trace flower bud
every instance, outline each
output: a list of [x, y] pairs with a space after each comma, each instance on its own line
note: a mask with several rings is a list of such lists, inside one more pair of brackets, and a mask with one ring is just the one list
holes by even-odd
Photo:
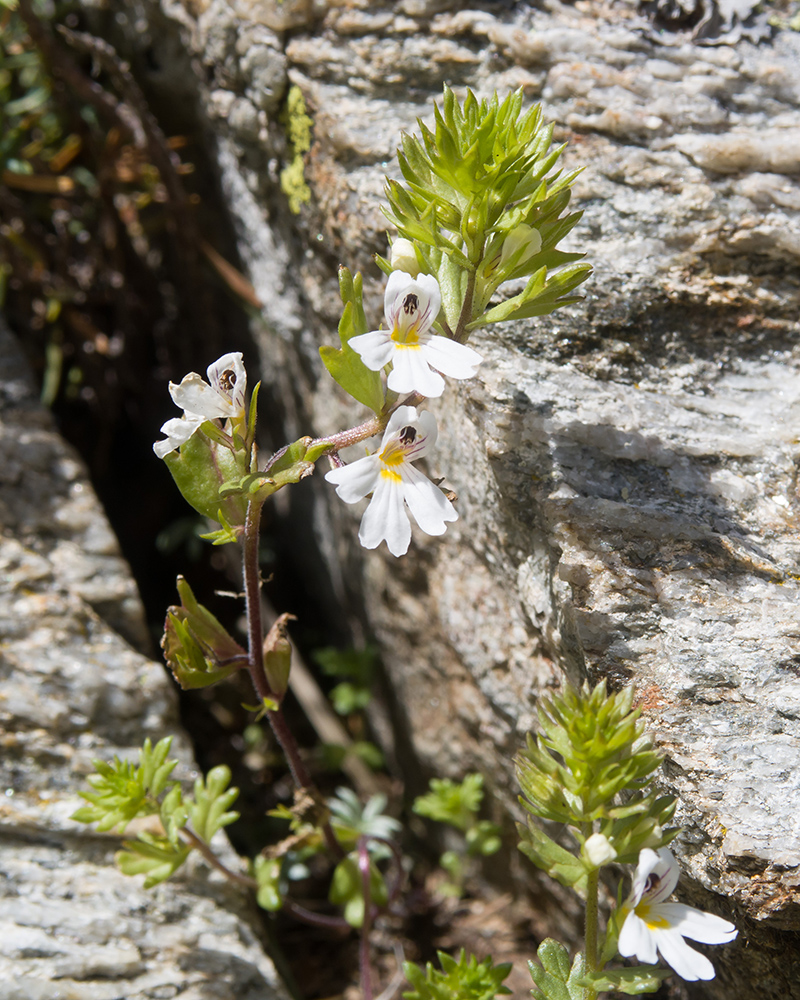
[[612, 845], [606, 836], [600, 833], [596, 833], [588, 837], [581, 851], [585, 860], [594, 868], [598, 868], [616, 859], [617, 852]]
[[415, 278], [420, 274], [420, 268], [417, 259], [414, 244], [406, 238], [399, 237], [393, 241], [391, 248], [390, 262], [393, 270], [406, 272]]
[[519, 249], [523, 248], [520, 256], [514, 267], [518, 267], [541, 250], [542, 241], [540, 233], [534, 227], [521, 223], [508, 233], [503, 243], [500, 262], [500, 267], [505, 266]]

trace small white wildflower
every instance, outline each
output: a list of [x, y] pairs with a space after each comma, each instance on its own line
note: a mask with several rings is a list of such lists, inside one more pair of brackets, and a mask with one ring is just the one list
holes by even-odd
[[185, 376], [179, 384], [170, 382], [169, 391], [173, 401], [185, 411], [182, 417], [169, 419], [160, 429], [167, 439], [155, 443], [153, 447], [157, 456], [162, 459], [187, 441], [207, 419], [225, 419], [242, 420], [245, 416], [245, 401], [247, 381], [241, 353], [237, 352], [224, 355], [207, 368], [208, 383], [199, 374], [192, 372]]
[[355, 503], [372, 493], [372, 498], [360, 524], [359, 539], [364, 547], [374, 550], [384, 539], [392, 555], [399, 556], [407, 552], [411, 538], [411, 528], [405, 507], [422, 530], [431, 536], [445, 533], [447, 522], [455, 521], [458, 516], [454, 507], [441, 491], [411, 463], [427, 454], [435, 443], [438, 434], [435, 417], [428, 411], [419, 412], [412, 406], [400, 406], [390, 417], [378, 452], [326, 473], [325, 479], [336, 485], [337, 495], [348, 504]]
[[389, 276], [385, 292], [385, 316], [387, 328], [350, 338], [349, 344], [361, 357], [367, 367], [376, 372], [391, 362], [393, 367], [388, 377], [388, 388], [398, 393], [417, 392], [427, 397], [439, 397], [444, 389], [444, 381], [439, 373], [458, 379], [465, 379], [473, 376], [482, 360], [481, 356], [471, 348], [444, 337], [432, 334], [431, 330], [441, 308], [441, 291], [434, 276], [421, 274], [415, 278], [400, 269]]
[[685, 938], [708, 944], [722, 944], [734, 940], [738, 933], [733, 923], [685, 904], [664, 902], [676, 888], [679, 872], [677, 862], [669, 850], [663, 848], [656, 852], [646, 847], [640, 854], [631, 892], [624, 905], [627, 912], [619, 937], [618, 946], [620, 954], [626, 957], [636, 956], [640, 962], [653, 965], [657, 962], [657, 952], [686, 981], [714, 979], [715, 969], [710, 961], [686, 943]]

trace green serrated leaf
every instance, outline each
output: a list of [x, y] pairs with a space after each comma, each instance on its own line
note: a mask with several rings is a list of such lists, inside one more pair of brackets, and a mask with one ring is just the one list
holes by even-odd
[[189, 804], [188, 812], [190, 823], [195, 834], [207, 843], [211, 841], [215, 833], [221, 828], [234, 822], [239, 818], [239, 813], [228, 809], [238, 796], [240, 791], [236, 787], [228, 788], [231, 778], [230, 769], [224, 765], [219, 765], [209, 771], [204, 780], [200, 775], [194, 782], [194, 801]]
[[118, 852], [115, 857], [120, 870], [127, 875], [145, 874], [144, 888], [148, 889], [168, 879], [185, 861], [191, 852], [191, 846], [175, 847], [168, 838], [156, 836], [141, 832], [137, 840], [123, 842], [125, 850]]
[[526, 826], [517, 824], [520, 841], [518, 847], [535, 865], [555, 878], [563, 885], [574, 888], [580, 892], [585, 890], [587, 873], [585, 867], [581, 861], [555, 842], [531, 822]]
[[424, 971], [418, 966], [409, 962], [403, 963], [403, 970], [413, 989], [403, 993], [404, 1000], [493, 1000], [496, 996], [511, 993], [509, 989], [501, 984], [511, 971], [511, 963], [503, 963], [495, 966], [490, 956], [479, 962], [474, 955], [469, 955], [462, 949], [457, 960], [441, 951], [436, 954], [442, 970], [435, 969], [432, 963], [427, 963]]
[[591, 975], [584, 974], [578, 981], [578, 985], [582, 987], [589, 987], [597, 992], [615, 991], [628, 995], [635, 995], [656, 992], [664, 980], [673, 974], [672, 970], [646, 965], [640, 965], [633, 968], [607, 970]]

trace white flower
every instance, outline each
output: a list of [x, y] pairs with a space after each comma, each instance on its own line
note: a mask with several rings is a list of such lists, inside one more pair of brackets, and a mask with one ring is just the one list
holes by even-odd
[[620, 954], [626, 957], [636, 956], [640, 962], [653, 965], [657, 962], [657, 952], [686, 981], [711, 980], [716, 972], [711, 962], [688, 945], [684, 938], [708, 944], [720, 944], [732, 941], [739, 933], [731, 922], [684, 904], [663, 902], [671, 895], [678, 881], [678, 865], [670, 851], [664, 848], [656, 852], [648, 848], [641, 851], [630, 895], [623, 906], [628, 912], [620, 932], [618, 946]]
[[433, 536], [445, 533], [447, 522], [455, 521], [458, 515], [451, 503], [437, 487], [411, 464], [429, 452], [438, 437], [435, 417], [428, 411], [419, 412], [412, 406], [399, 406], [392, 415], [385, 430], [380, 448], [377, 452], [329, 472], [324, 479], [335, 484], [338, 496], [347, 503], [354, 503], [373, 493], [372, 498], [360, 524], [359, 539], [364, 547], [374, 549], [385, 539], [391, 553], [396, 556], [405, 554], [410, 544], [411, 530], [405, 506], [423, 531]]
[[439, 397], [444, 389], [444, 381], [439, 372], [457, 379], [465, 379], [473, 376], [482, 360], [481, 356], [471, 348], [444, 337], [431, 334], [431, 329], [441, 308], [441, 295], [438, 283], [433, 276], [421, 274], [415, 278], [400, 269], [389, 276], [385, 292], [385, 316], [387, 328], [350, 338], [349, 344], [361, 357], [367, 367], [376, 372], [391, 362], [393, 366], [387, 380], [388, 388], [398, 393], [417, 392], [428, 397]]
[[153, 447], [157, 456], [161, 458], [184, 444], [205, 421], [211, 419], [244, 419], [247, 378], [240, 352], [226, 354], [207, 368], [208, 383], [199, 374], [192, 372], [185, 376], [179, 385], [170, 381], [169, 390], [173, 401], [185, 411], [182, 417], [169, 419], [160, 429], [167, 439], [155, 443]]

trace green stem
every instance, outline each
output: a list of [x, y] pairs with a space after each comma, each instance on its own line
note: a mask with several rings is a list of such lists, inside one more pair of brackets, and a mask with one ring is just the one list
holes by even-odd
[[476, 282], [476, 273], [471, 271], [468, 277], [464, 300], [458, 322], [453, 339], [460, 343], [464, 343], [468, 337], [467, 327], [474, 317], [472, 315], [474, 293]]
[[[585, 953], [586, 973], [589, 974], [597, 971], [598, 959], [598, 894], [599, 870], [593, 870], [587, 877], [585, 920]], [[587, 986], [585, 995], [587, 1000], [595, 1000], [598, 992], [593, 988]]]

